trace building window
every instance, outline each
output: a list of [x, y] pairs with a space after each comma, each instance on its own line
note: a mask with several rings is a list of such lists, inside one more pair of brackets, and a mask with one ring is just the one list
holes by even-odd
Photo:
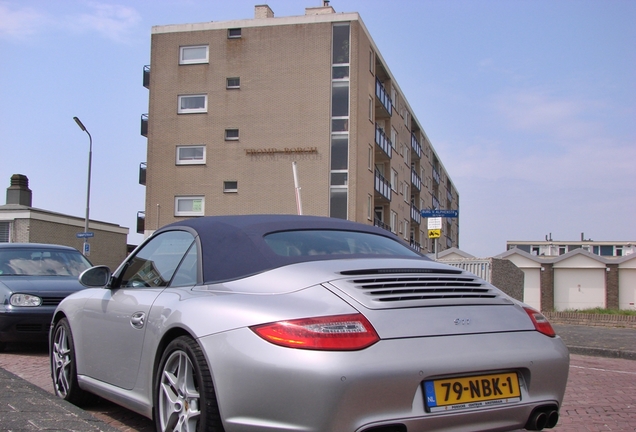
[[332, 85], [332, 117], [349, 117], [349, 82], [334, 81]]
[[203, 113], [207, 112], [207, 95], [179, 95], [178, 98], [178, 113], [182, 114], [189, 113]]
[[226, 81], [226, 88], [229, 89], [236, 89], [240, 88], [240, 77], [228, 77]]
[[342, 187], [335, 186], [330, 188], [330, 217], [334, 218], [347, 219], [347, 190], [346, 186]]
[[369, 144], [368, 151], [368, 167], [369, 171], [373, 171], [373, 154], [374, 156], [373, 147], [370, 145]]
[[373, 122], [374, 118], [373, 112], [374, 104], [374, 99], [371, 97], [369, 97], [368, 106], [368, 117], [371, 122]]
[[348, 23], [344, 24], [338, 24], [333, 26], [332, 56], [332, 64], [349, 64], [349, 49], [350, 27]]
[[391, 212], [390, 219], [390, 228], [391, 232], [396, 233], [397, 231], [397, 219], [398, 217], [396, 212], [392, 210]]
[[179, 64], [194, 64], [209, 63], [209, 49], [208, 45], [200, 45], [198, 46], [188, 46], [180, 47], [180, 55]]
[[242, 33], [241, 30], [243, 29], [239, 28], [231, 28], [233, 29], [228, 29], [228, 31], [227, 35], [228, 39], [232, 39], [241, 38]]
[[237, 193], [238, 191], [238, 182], [236, 181], [224, 181], [223, 186], [223, 192], [226, 193]]
[[239, 129], [225, 129], [225, 140], [228, 141], [234, 141], [239, 140]]
[[346, 119], [332, 119], [332, 132], [348, 132], [348, 125], [349, 121], [348, 118], [344, 118]]
[[10, 225], [11, 223], [7, 221], [2, 221], [4, 222], [0, 222], [0, 243], [6, 243], [10, 242]]
[[203, 145], [199, 145], [197, 146], [177, 146], [176, 153], [176, 164], [179, 165], [202, 164], [206, 164], [206, 147]]
[[204, 196], [182, 196], [180, 197], [175, 197], [175, 216], [204, 216]]
[[368, 220], [372, 220], [373, 202], [373, 196], [370, 194], [368, 194], [367, 203], [367, 218]]
[[399, 191], [398, 190], [398, 174], [396, 170], [394, 169], [392, 169], [391, 174], [391, 189], [395, 192]]
[[350, 28], [349, 24], [335, 24], [332, 29], [332, 82], [331, 105], [331, 128], [330, 189], [330, 196], [329, 217], [347, 219], [348, 211], [347, 203], [348, 199], [348, 160], [349, 144], [348, 140], [349, 120], [349, 44]]
[[398, 111], [399, 111], [398, 106], [398, 95], [395, 87], [393, 86], [392, 85], [391, 92], [391, 96], [393, 104], [393, 107]]
[[335, 80], [348, 80], [349, 78], [349, 66], [333, 66], [332, 71], [332, 79]]
[[374, 74], [374, 64], [375, 62], [374, 53], [372, 49], [370, 49], [369, 54], [369, 72], [370, 70], [371, 74]]

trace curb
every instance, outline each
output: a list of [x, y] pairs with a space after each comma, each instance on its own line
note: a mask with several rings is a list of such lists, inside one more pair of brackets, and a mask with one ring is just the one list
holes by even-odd
[[566, 345], [570, 353], [570, 354], [574, 354], [590, 356], [621, 359], [634, 360], [636, 361], [636, 352], [634, 351], [619, 350], [602, 348], [598, 348], [575, 346], [570, 346]]
[[36, 430], [108, 432], [119, 432], [121, 431], [98, 419], [88, 412], [62, 399], [57, 397], [41, 388], [0, 367], [0, 385], [5, 397], [12, 395], [8, 398], [13, 404], [7, 403], [5, 398], [0, 406], [0, 417], [2, 421], [2, 429], [12, 431], [32, 430], [25, 429], [25, 425], [31, 425]]

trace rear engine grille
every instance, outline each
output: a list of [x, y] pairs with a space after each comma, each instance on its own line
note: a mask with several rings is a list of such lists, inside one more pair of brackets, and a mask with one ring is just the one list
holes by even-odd
[[[472, 275], [453, 270], [431, 271], [430, 269], [415, 271], [408, 269], [379, 269], [371, 271], [342, 272], [345, 274], [359, 276], [368, 276], [349, 280], [348, 283], [359, 293], [369, 300], [383, 303], [430, 300], [437, 302], [446, 300], [471, 299], [493, 299], [499, 296], [498, 292], [482, 280]], [[403, 275], [396, 275], [399, 271]]]

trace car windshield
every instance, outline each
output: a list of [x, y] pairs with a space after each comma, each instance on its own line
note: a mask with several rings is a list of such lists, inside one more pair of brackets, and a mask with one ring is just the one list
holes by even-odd
[[73, 276], [77, 277], [83, 271], [91, 266], [90, 262], [82, 255], [79, 252], [70, 250], [34, 249], [14, 249], [0, 250], [0, 276], [14, 275], [27, 276]]
[[398, 242], [386, 237], [369, 233], [339, 230], [296, 230], [268, 234], [264, 238], [266, 243], [275, 253], [281, 256], [339, 255], [351, 255], [355, 254], [390, 255], [414, 257], [420, 256], [414, 251]]

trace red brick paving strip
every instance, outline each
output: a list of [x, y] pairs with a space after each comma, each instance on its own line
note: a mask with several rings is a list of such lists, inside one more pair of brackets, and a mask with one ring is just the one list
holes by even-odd
[[[582, 432], [619, 431], [632, 432], [636, 431], [636, 361], [621, 359], [572, 355], [567, 389], [559, 423], [554, 430], [560, 432]], [[41, 349], [30, 351], [22, 349], [18, 351], [0, 353], [0, 367], [52, 393], [52, 387], [49, 368], [48, 354]], [[88, 410], [96, 417], [108, 424], [124, 432], [143, 432], [155, 430], [150, 420], [112, 404], [104, 402]]]

